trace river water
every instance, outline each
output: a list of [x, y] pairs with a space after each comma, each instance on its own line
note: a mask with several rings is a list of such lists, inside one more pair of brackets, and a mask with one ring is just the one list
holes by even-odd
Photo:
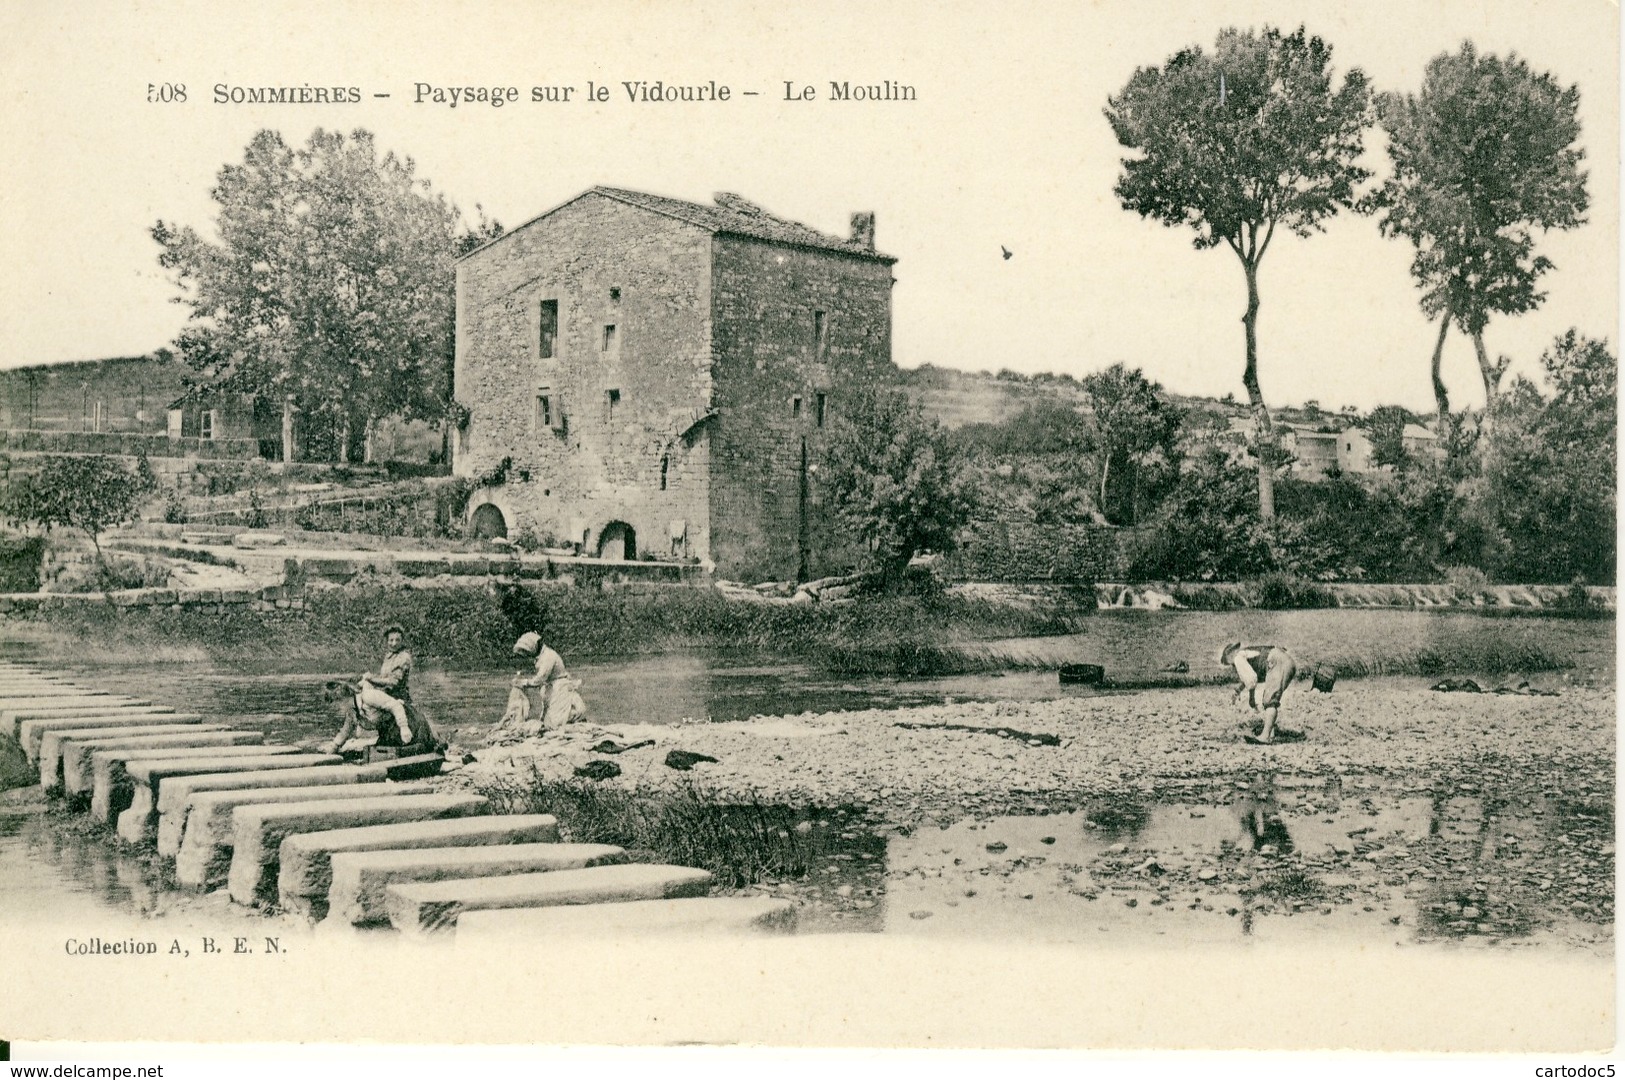
[[[1375, 942], [1437, 938], [1443, 904], [1465, 902], [1331, 882], [1307, 908], [1284, 905], [1255, 920], [1222, 877], [1171, 896], [1114, 871], [1112, 843], [1229, 870], [1230, 853], [1248, 846], [1245, 805], [1154, 805], [1127, 825], [1085, 815], [973, 820], [908, 836], [882, 834], [856, 821], [836, 826], [829, 866], [815, 874], [810, 928], [941, 934], [1110, 934], [1116, 938], [1217, 939], [1314, 933], [1314, 925]], [[1093, 661], [1121, 682], [1148, 678], [1183, 659], [1194, 676], [1219, 673], [1212, 654], [1225, 640], [1279, 641], [1312, 658], [1394, 655], [1426, 649], [1448, 654], [1475, 642], [1534, 648], [1570, 660], [1569, 671], [1532, 676], [1537, 685], [1560, 685], [1566, 679], [1611, 686], [1614, 678], [1614, 622], [1390, 610], [1288, 612], [1102, 612], [1085, 634], [998, 644], [1004, 652], [1048, 664]], [[734, 653], [693, 653], [570, 662], [595, 720], [666, 723], [692, 717], [716, 720], [982, 699], [1038, 699], [1103, 691], [1059, 685], [1053, 669], [911, 680], [845, 676]], [[322, 666], [281, 664], [274, 657], [251, 667], [210, 662], [118, 664], [36, 655], [14, 647], [0, 651], [74, 672], [87, 682], [296, 740], [326, 737], [332, 726], [318, 697], [324, 679], [350, 675], [367, 657]], [[157, 868], [50, 819], [33, 801], [0, 806], [0, 922], [67, 910], [149, 918], [168, 903]], [[1540, 806], [1501, 806], [1493, 829], [1482, 807], [1443, 807], [1396, 790], [1348, 798], [1349, 820], [1339, 800], [1321, 796], [1308, 813], [1272, 817], [1279, 848], [1324, 846], [1353, 825], [1379, 826], [1398, 837], [1437, 838], [1471, 818], [1453, 851], [1476, 862], [1483, 835], [1526, 832], [1537, 842], [1553, 843], [1552, 815]], [[502, 711], [510, 670], [447, 670], [428, 660], [414, 676], [414, 696], [453, 742], [473, 748]], [[1611, 928], [1597, 935], [1560, 919], [1558, 937], [1611, 949]], [[1543, 934], [1510, 924], [1483, 930], [1483, 940], [1540, 940]], [[772, 887], [807, 894], [807, 886], [779, 882]]]
[[[1278, 642], [1311, 660], [1403, 655], [1429, 650], [1448, 655], [1492, 643], [1508, 648], [1536, 649], [1570, 661], [1568, 677], [1605, 685], [1614, 680], [1614, 620], [1489, 617], [1467, 611], [1338, 610], [1195, 612], [1102, 611], [1083, 634], [989, 643], [987, 649], [1038, 666], [1026, 670], [915, 679], [830, 673], [815, 666], [726, 651], [699, 651], [608, 659], [565, 657], [594, 720], [606, 723], [672, 723], [683, 719], [740, 720], [757, 715], [783, 715], [941, 703], [946, 700], [1035, 700], [1102, 691], [1060, 684], [1054, 670], [1064, 663], [1084, 662], [1104, 665], [1108, 679], [1122, 683], [1157, 678], [1166, 668], [1184, 661], [1193, 677], [1219, 675], [1215, 654], [1224, 641]], [[13, 651], [9, 654], [72, 671], [88, 682], [224, 721], [260, 726], [275, 738], [310, 739], [328, 734], [333, 724], [320, 698], [325, 679], [354, 676], [378, 659], [359, 650], [330, 664], [288, 663], [271, 656], [253, 665], [193, 659], [183, 663], [99, 663], [92, 657], [46, 657]], [[523, 665], [497, 670], [450, 670], [422, 657], [412, 683], [415, 702], [453, 744], [476, 747], [504, 710], [509, 677]], [[1547, 674], [1534, 681], [1561, 681], [1562, 675]], [[1448, 674], [1479, 675], [1469, 669]]]

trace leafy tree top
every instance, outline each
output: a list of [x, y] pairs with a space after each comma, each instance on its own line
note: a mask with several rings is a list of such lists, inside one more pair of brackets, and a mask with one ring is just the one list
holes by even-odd
[[[450, 353], [454, 261], [460, 245], [458, 210], [418, 175], [412, 159], [379, 150], [371, 133], [361, 130], [347, 134], [318, 129], [296, 150], [275, 131], [261, 131], [250, 141], [241, 163], [225, 165], [211, 194], [217, 208], [215, 241], [188, 227], [160, 221], [151, 231], [161, 248], [160, 265], [170, 272], [192, 317], [175, 346], [210, 386], [292, 397], [306, 410], [339, 411], [361, 404], [373, 416], [395, 413], [433, 418], [443, 413], [449, 386], [442, 370]], [[482, 217], [477, 233], [501, 232]]]
[[1162, 67], [1140, 67], [1120, 93], [1108, 99], [1106, 115], [1120, 144], [1140, 154], [1126, 159], [1115, 190], [1124, 207], [1171, 226], [1187, 225], [1195, 231], [1198, 250], [1227, 244], [1249, 265], [1263, 257], [1277, 224], [1303, 237], [1322, 228], [1326, 218], [1353, 204], [1355, 187], [1369, 175], [1355, 164], [1369, 118], [1370, 93], [1364, 73], [1354, 68], [1335, 86], [1329, 45], [1300, 28], [1289, 34], [1274, 28], [1221, 31], [1212, 54], [1194, 46], [1177, 53]]
[[1578, 118], [1578, 88], [1559, 84], [1550, 73], [1535, 73], [1521, 57], [1480, 54], [1470, 41], [1454, 53], [1437, 55], [1428, 65], [1420, 94], [1380, 94], [1377, 111], [1388, 134], [1393, 173], [1365, 200], [1365, 208], [1378, 213], [1383, 233], [1409, 239], [1416, 249], [1411, 271], [1423, 290], [1422, 307], [1431, 318], [1447, 310], [1468, 334], [1481, 334], [1491, 313], [1516, 314], [1534, 309], [1544, 298], [1536, 282], [1554, 264], [1534, 252], [1534, 230], [1568, 229], [1583, 223], [1588, 201]]

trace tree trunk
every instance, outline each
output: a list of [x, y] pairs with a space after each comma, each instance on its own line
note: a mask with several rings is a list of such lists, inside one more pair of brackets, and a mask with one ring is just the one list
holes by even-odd
[[1448, 304], [1442, 313], [1440, 330], [1432, 356], [1431, 369], [1432, 384], [1436, 400], [1440, 424], [1440, 434], [1442, 439], [1445, 426], [1449, 422], [1450, 408], [1447, 390], [1442, 380], [1441, 373], [1442, 353], [1452, 314]]
[[366, 464], [375, 464], [376, 450], [375, 444], [376, 438], [377, 418], [370, 413], [366, 416], [364, 431], [363, 459]]
[[1273, 428], [1269, 412], [1263, 398], [1257, 377], [1257, 345], [1256, 324], [1260, 304], [1257, 283], [1257, 266], [1244, 260], [1248, 294], [1248, 305], [1243, 318], [1246, 346], [1246, 364], [1243, 378], [1255, 420], [1255, 447], [1258, 463], [1260, 519], [1266, 522], [1272, 521], [1275, 515], [1273, 481], [1275, 462]]
[[1102, 454], [1102, 470], [1100, 486], [1099, 507], [1101, 513], [1108, 521], [1106, 496], [1111, 454], [1109, 448]]
[[295, 459], [294, 432], [294, 410], [293, 397], [289, 395], [284, 397], [282, 416], [282, 459], [284, 463], [292, 463]]
[[338, 442], [338, 463], [346, 465], [350, 463], [350, 447], [351, 419], [347, 409], [342, 412], [340, 426]]
[[1487, 416], [1492, 408], [1498, 392], [1498, 385], [1501, 374], [1490, 361], [1484, 344], [1482, 331], [1473, 334], [1474, 347], [1484, 386], [1486, 397], [1485, 411]]

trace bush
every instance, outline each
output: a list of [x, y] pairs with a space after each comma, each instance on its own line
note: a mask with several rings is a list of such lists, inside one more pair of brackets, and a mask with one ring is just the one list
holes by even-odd
[[1490, 584], [1488, 576], [1478, 567], [1456, 565], [1445, 568], [1443, 575], [1446, 583], [1451, 586], [1459, 598], [1469, 599], [1484, 592]]
[[1330, 590], [1321, 585], [1303, 580], [1284, 573], [1271, 573], [1249, 584], [1248, 595], [1250, 606], [1263, 609], [1276, 610], [1337, 607], [1336, 599]]

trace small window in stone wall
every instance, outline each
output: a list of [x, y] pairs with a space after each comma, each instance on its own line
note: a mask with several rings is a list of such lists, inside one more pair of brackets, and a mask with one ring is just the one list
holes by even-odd
[[201, 414], [201, 438], [207, 440], [215, 439], [215, 410], [203, 410]]
[[615, 324], [605, 324], [603, 330], [602, 351], [606, 353], [610, 353], [615, 351], [617, 346], [617, 329]]
[[552, 429], [553, 425], [553, 411], [551, 397], [547, 394], [539, 394], [536, 399], [534, 421], [534, 425], [537, 431]]
[[669, 456], [663, 456], [660, 463], [660, 471], [659, 488], [663, 491], [668, 489]]
[[816, 395], [815, 408], [815, 418], [816, 426], [820, 428], [824, 427], [827, 414], [827, 394], [820, 392]]
[[609, 389], [606, 393], [607, 412], [609, 419], [613, 419], [616, 408], [621, 399], [621, 393], [619, 389]]
[[617, 286], [611, 288], [609, 291], [609, 297], [612, 302], [619, 302], [621, 298], [621, 288]]
[[555, 353], [558, 325], [558, 300], [542, 300], [539, 307], [539, 332], [538, 337], [539, 357], [543, 359], [553, 358]]
[[827, 345], [827, 317], [825, 311], [814, 311], [814, 333], [815, 355], [817, 359], [822, 360], [825, 356]]
[[802, 398], [798, 395], [792, 398], [791, 409], [792, 418], [795, 419], [800, 417], [802, 409]]

